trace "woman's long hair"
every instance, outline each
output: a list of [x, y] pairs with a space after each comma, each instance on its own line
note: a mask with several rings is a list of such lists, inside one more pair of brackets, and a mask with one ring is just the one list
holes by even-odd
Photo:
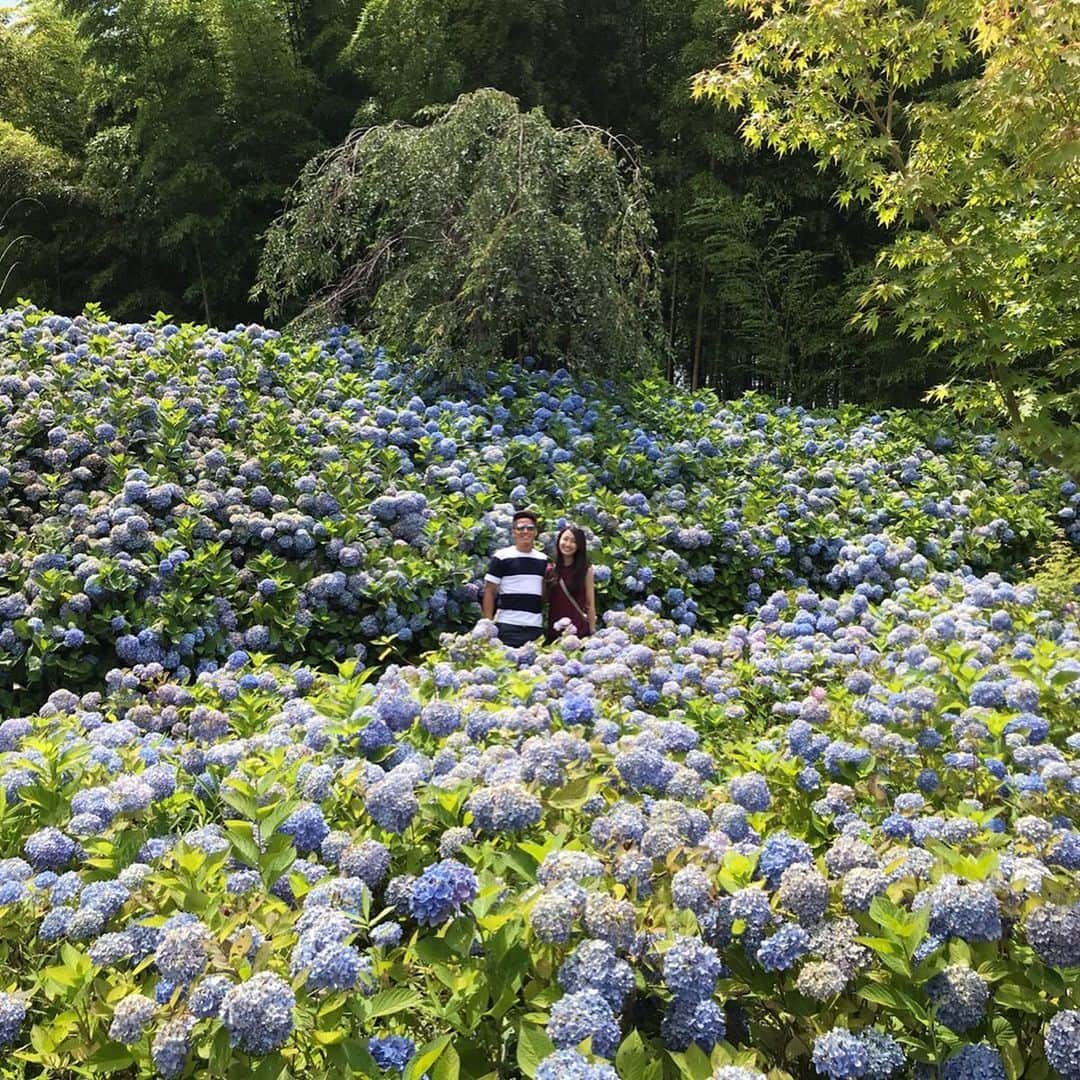
[[568, 525], [560, 529], [556, 536], [555, 547], [555, 555], [556, 573], [560, 572], [563, 562], [563, 557], [559, 545], [563, 534], [569, 531], [575, 539], [577, 546], [571, 565], [570, 579], [568, 585], [569, 590], [575, 598], [580, 595], [584, 587], [588, 566], [587, 543], [584, 531], [572, 525]]

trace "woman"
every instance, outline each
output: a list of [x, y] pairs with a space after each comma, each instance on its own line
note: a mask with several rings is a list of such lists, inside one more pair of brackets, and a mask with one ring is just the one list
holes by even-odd
[[546, 590], [548, 601], [548, 636], [550, 640], [557, 636], [556, 627], [561, 620], [569, 620], [578, 636], [586, 636], [595, 632], [596, 615], [593, 567], [588, 563], [586, 538], [583, 530], [567, 524], [557, 534], [555, 560], [548, 568], [546, 576]]

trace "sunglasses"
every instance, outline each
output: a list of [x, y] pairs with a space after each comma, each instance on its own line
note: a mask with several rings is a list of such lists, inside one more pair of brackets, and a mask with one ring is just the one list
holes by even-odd
[[536, 526], [532, 524], [528, 524], [526, 525], [513, 525], [511, 529], [515, 532], [536, 532]]

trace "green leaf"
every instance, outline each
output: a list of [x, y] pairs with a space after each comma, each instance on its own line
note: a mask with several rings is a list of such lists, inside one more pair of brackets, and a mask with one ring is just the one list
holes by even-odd
[[616, 1070], [621, 1080], [646, 1080], [650, 1058], [639, 1032], [635, 1029], [623, 1040], [617, 1052], [615, 1060]]
[[415, 990], [403, 987], [399, 987], [379, 992], [366, 1002], [366, 1015], [370, 1019], [391, 1015], [418, 1006], [423, 1000]]
[[55, 1049], [55, 1044], [47, 1029], [41, 1025], [35, 1025], [31, 1028], [30, 1035], [31, 1044], [38, 1053], [44, 1056], [52, 1053]]
[[951, 962], [965, 966], [971, 966], [972, 962], [972, 955], [970, 946], [965, 942], [956, 938], [950, 938], [948, 945], [948, 951]]
[[518, 1033], [516, 1061], [524, 1076], [532, 1080], [542, 1060], [554, 1052], [555, 1047], [543, 1029], [523, 1023]]
[[260, 858], [260, 851], [254, 837], [254, 827], [250, 821], [233, 819], [226, 821], [225, 825], [227, 834], [233, 846], [240, 857], [248, 866], [255, 868], [259, 866]]
[[858, 996], [867, 1001], [894, 1009], [898, 1009], [902, 1007], [900, 999], [896, 992], [890, 988], [878, 983], [870, 983], [858, 989]]
[[467, 916], [462, 916], [452, 921], [445, 934], [445, 940], [455, 955], [461, 958], [467, 958], [475, 935], [475, 924], [473, 919]]
[[689, 1080], [710, 1080], [713, 1070], [710, 1060], [696, 1043], [692, 1043], [688, 1050], [682, 1053], [668, 1051], [668, 1055], [678, 1068], [681, 1075]]
[[250, 1074], [252, 1080], [276, 1080], [288, 1071], [286, 1064], [279, 1053], [274, 1053], [261, 1059], [258, 1064]]
[[578, 809], [590, 798], [592, 782], [589, 777], [582, 777], [571, 781], [561, 788], [549, 795], [547, 801], [552, 807], [559, 809]]
[[122, 1071], [129, 1068], [135, 1063], [135, 1059], [127, 1047], [111, 1042], [107, 1042], [98, 1048], [85, 1062], [95, 1072], [99, 1072], [106, 1075]]
[[460, 1074], [460, 1058], [453, 1045], [447, 1045], [430, 1070], [431, 1080], [459, 1080]]
[[254, 795], [250, 793], [250, 789], [245, 783], [244, 790], [232, 782], [227, 782], [221, 786], [220, 793], [221, 799], [238, 812], [246, 819], [253, 822], [258, 818], [259, 807]]
[[444, 938], [426, 936], [420, 938], [411, 946], [411, 950], [424, 965], [446, 964], [453, 960], [454, 955], [450, 947]]
[[904, 911], [886, 897], [878, 895], [872, 899], [869, 910], [870, 916], [881, 926], [896, 935], [901, 935], [905, 926]]
[[1036, 994], [1024, 990], [1010, 983], [1003, 983], [996, 987], [993, 998], [994, 1002], [1007, 1008], [1012, 1008], [1035, 1014], [1045, 1011], [1046, 1003], [1041, 1001]]
[[440, 1057], [450, 1044], [452, 1038], [452, 1034], [446, 1034], [422, 1046], [410, 1061], [405, 1070], [402, 1080], [418, 1080]]

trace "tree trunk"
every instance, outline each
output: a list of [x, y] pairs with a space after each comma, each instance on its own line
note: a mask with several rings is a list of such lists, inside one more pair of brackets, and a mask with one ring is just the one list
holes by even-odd
[[205, 322], [208, 326], [212, 324], [210, 313], [206, 283], [201, 255], [201, 251], [197, 238], [194, 245], [201, 292], [203, 301]]
[[704, 257], [702, 257], [700, 282], [699, 287], [695, 338], [691, 384], [691, 389], [695, 391], [699, 388], [703, 340], [704, 308], [706, 276], [706, 269]]
[[679, 250], [677, 244], [677, 234], [678, 230], [676, 224], [676, 232], [674, 254], [670, 286], [671, 290], [669, 309], [669, 323], [668, 327], [669, 347], [666, 363], [666, 376], [668, 383], [673, 381], [675, 331], [676, 317], [676, 303], [678, 280], [679, 258]]

